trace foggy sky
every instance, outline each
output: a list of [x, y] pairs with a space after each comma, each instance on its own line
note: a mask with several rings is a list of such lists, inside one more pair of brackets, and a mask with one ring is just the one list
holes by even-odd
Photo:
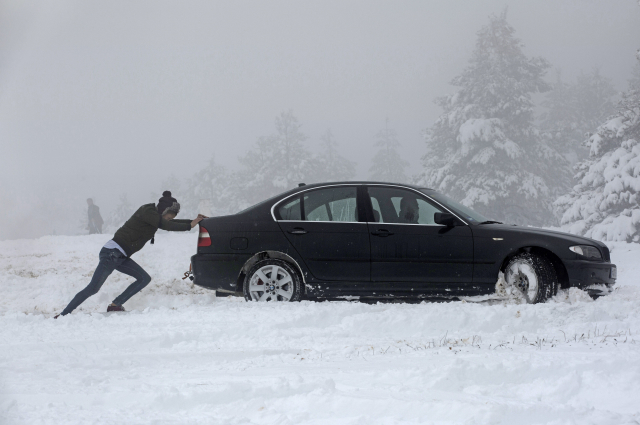
[[424, 147], [421, 132], [441, 114], [433, 99], [454, 90], [447, 83], [464, 68], [474, 47], [476, 32], [488, 22], [488, 15], [499, 13], [508, 5], [508, 20], [524, 44], [527, 56], [543, 56], [568, 79], [597, 67], [623, 91], [640, 45], [640, 8], [635, 0], [591, 0], [345, 1], [180, 1], [15, 1], [0, 1], [0, 195], [5, 201], [0, 209], [0, 238], [39, 235], [55, 225], [32, 225], [43, 218], [51, 198], [67, 200], [73, 221], [86, 206], [83, 199], [93, 196], [105, 216], [124, 192], [135, 205], [155, 201], [163, 189], [160, 182], [171, 174], [186, 178], [204, 166], [211, 155], [232, 168], [258, 137], [273, 133], [275, 115], [292, 108], [312, 149], [323, 131], [331, 127], [343, 155], [358, 162], [358, 178], [367, 178], [374, 137], [388, 119], [400, 136], [403, 157], [411, 162], [410, 174], [417, 172]]

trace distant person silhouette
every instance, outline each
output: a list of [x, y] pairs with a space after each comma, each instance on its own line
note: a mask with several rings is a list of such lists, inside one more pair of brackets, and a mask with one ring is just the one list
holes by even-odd
[[102, 227], [104, 222], [100, 214], [98, 206], [94, 204], [92, 199], [88, 197], [87, 201], [88, 207], [88, 226], [90, 234], [102, 234]]

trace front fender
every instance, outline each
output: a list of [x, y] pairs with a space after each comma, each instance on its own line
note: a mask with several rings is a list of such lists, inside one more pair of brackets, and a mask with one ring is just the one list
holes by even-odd
[[542, 249], [556, 257], [563, 263], [571, 258], [573, 253], [567, 249], [571, 243], [560, 238], [513, 229], [505, 229], [501, 226], [491, 228], [489, 224], [485, 227], [477, 226], [472, 227], [474, 241], [474, 262], [473, 283], [495, 283], [499, 272], [507, 259], [524, 250]]

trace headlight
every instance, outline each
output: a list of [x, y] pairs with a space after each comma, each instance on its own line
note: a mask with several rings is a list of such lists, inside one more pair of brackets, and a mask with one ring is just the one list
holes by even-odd
[[574, 246], [569, 247], [570, 250], [582, 256], [589, 258], [598, 259], [602, 259], [602, 255], [598, 248], [592, 246], [582, 245]]

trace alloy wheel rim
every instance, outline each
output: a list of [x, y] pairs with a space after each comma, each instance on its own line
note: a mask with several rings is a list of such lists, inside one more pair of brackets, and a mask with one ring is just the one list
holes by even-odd
[[290, 301], [293, 295], [293, 280], [289, 272], [285, 269], [276, 265], [267, 265], [257, 270], [253, 275], [249, 283], [249, 293], [253, 301]]
[[509, 285], [518, 289], [522, 294], [526, 300], [527, 303], [533, 303], [538, 291], [538, 281], [536, 273], [531, 264], [523, 261], [517, 261], [512, 264], [507, 272], [506, 280]]

